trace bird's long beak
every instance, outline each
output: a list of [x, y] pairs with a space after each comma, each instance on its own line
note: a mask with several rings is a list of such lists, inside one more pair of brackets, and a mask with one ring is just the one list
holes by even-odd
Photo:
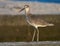
[[25, 8], [22, 8], [19, 12], [23, 11]]

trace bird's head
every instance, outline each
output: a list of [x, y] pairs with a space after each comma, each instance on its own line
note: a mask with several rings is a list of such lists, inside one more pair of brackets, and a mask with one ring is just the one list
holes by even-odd
[[24, 8], [22, 8], [19, 12], [23, 11], [24, 9], [28, 10], [29, 6], [30, 5], [25, 5]]
[[28, 8], [29, 8], [29, 5], [26, 5], [23, 7]]

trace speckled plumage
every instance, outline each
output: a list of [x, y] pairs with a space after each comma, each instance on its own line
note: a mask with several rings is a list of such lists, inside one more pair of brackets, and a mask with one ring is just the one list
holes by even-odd
[[[21, 11], [25, 9], [25, 14], [27, 22], [28, 23], [36, 28], [37, 32], [37, 41], [39, 41], [39, 32], [38, 27], [43, 27], [50, 26], [54, 26], [54, 24], [51, 24], [43, 20], [39, 17], [35, 17], [34, 15], [34, 18], [32, 14], [30, 14], [30, 10], [29, 5], [25, 5], [23, 9]], [[36, 32], [35, 30], [33, 36], [32, 40], [33, 42]]]

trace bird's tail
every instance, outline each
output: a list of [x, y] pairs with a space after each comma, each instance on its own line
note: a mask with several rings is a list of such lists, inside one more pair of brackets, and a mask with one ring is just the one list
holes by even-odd
[[54, 24], [48, 24], [48, 26], [54, 26]]

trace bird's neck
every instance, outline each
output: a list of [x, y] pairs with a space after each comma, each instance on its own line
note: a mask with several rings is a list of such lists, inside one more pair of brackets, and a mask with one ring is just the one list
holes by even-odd
[[27, 20], [31, 20], [29, 19], [30, 17], [30, 8], [26, 8], [25, 11], [26, 18], [27, 22], [30, 22]]
[[30, 8], [28, 7], [29, 8], [25, 8], [25, 12], [26, 16], [30, 14]]

